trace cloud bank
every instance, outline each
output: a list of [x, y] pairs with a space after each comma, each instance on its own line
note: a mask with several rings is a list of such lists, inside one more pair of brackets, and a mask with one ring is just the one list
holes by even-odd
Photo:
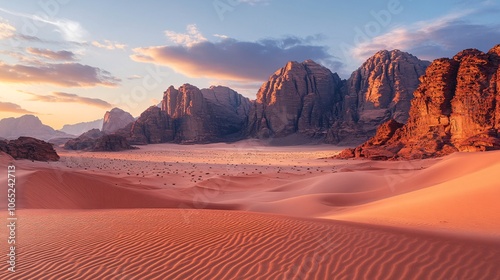
[[33, 96], [31, 101], [35, 101], [55, 103], [75, 103], [97, 107], [106, 109], [112, 107], [113, 105], [103, 100], [97, 98], [93, 98], [83, 97], [76, 94], [61, 92], [54, 92], [50, 95], [40, 95], [28, 92], [22, 92]]
[[60, 51], [54, 51], [46, 49], [42, 49], [29, 47], [25, 50], [30, 54], [32, 54], [36, 56], [52, 60], [67, 61], [71, 61], [75, 60], [75, 55], [73, 52], [64, 50]]
[[99, 68], [77, 63], [49, 63], [38, 65], [7, 64], [0, 61], [0, 82], [9, 83], [19, 83], [23, 84], [34, 83], [48, 84], [65, 87], [83, 87], [104, 86], [113, 87], [117, 86], [120, 80], [112, 75], [108, 72]]
[[383, 49], [398, 49], [409, 52], [422, 59], [426, 59], [430, 60], [441, 57], [449, 57], [461, 50], [469, 48], [476, 48], [487, 52], [491, 47], [499, 43], [500, 33], [500, 25], [493, 25], [472, 23], [463, 19], [465, 14], [472, 13], [471, 11], [447, 15], [441, 18], [429, 21], [420, 22], [407, 26], [400, 27], [355, 46], [352, 52], [353, 57], [364, 59]]
[[216, 36], [223, 39], [217, 42], [208, 41], [197, 29], [195, 25], [189, 25], [187, 34], [181, 34], [173, 32], [166, 32], [167, 37], [176, 44], [171, 46], [156, 46], [135, 48], [131, 58], [138, 62], [153, 63], [167, 66], [184, 75], [195, 78], [208, 78], [238, 81], [261, 81], [267, 79], [271, 73], [282, 67], [290, 60], [302, 61], [308, 59], [313, 59], [328, 66], [335, 65], [340, 67], [341, 63], [328, 53], [328, 48], [324, 46], [313, 45], [311, 41], [318, 40], [319, 36], [304, 38], [289, 36], [278, 39], [267, 39], [254, 42], [241, 41], [224, 36], [218, 35]]

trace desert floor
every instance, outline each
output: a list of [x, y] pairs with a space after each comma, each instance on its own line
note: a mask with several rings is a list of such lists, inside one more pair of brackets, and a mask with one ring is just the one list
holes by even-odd
[[[7, 219], [7, 166], [11, 161], [16, 165], [17, 225], [16, 240], [17, 260], [15, 273], [8, 272], [6, 262], [0, 273], [0, 279], [499, 279], [500, 265], [500, 152], [458, 153], [441, 159], [383, 162], [356, 160], [334, 160], [329, 158], [342, 148], [326, 145], [281, 147], [269, 147], [254, 140], [229, 144], [187, 145], [166, 144], [143, 146], [136, 150], [112, 153], [58, 151], [61, 157], [60, 162], [13, 161], [5, 155], [0, 155], [0, 184], [0, 210]], [[0, 237], [7, 253], [7, 230], [1, 230]]]

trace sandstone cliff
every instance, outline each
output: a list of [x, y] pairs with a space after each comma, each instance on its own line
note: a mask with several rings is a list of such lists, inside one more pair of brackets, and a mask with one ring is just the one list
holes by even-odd
[[500, 127], [500, 57], [500, 45], [496, 45], [487, 54], [475, 49], [464, 50], [450, 59], [444, 58], [435, 60], [427, 69], [426, 74], [421, 77], [421, 84], [414, 93], [414, 98], [411, 103], [410, 115], [407, 123], [400, 128], [392, 126], [391, 137], [385, 141], [375, 143], [372, 139], [354, 150], [344, 151], [340, 157], [395, 158], [403, 158], [407, 159], [432, 157], [445, 155], [457, 151], [479, 151], [500, 149], [499, 131]]
[[342, 82], [338, 75], [311, 60], [307, 60], [301, 63], [291, 61], [284, 67], [275, 72], [262, 86], [258, 92], [257, 98], [250, 111], [247, 135], [261, 138], [276, 137], [282, 137], [297, 133], [306, 135], [310, 137], [324, 137], [327, 131], [341, 114], [343, 97], [341, 89]]
[[388, 51], [382, 50], [370, 57], [362, 66], [352, 73], [351, 77], [345, 82], [343, 111], [341, 117], [342, 121], [335, 124], [329, 132], [327, 142], [334, 143], [342, 142], [348, 144], [363, 141], [374, 135], [378, 126], [388, 120], [393, 119], [401, 123], [406, 123], [409, 115], [410, 103], [413, 97], [413, 93], [417, 88], [420, 82], [419, 77], [423, 75], [430, 62], [423, 61], [408, 53], [397, 50]]

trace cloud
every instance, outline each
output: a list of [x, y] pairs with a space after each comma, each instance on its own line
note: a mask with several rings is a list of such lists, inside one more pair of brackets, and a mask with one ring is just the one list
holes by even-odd
[[66, 87], [89, 87], [101, 85], [102, 86], [117, 86], [120, 80], [112, 75], [108, 72], [99, 68], [77, 63], [66, 63], [54, 64], [46, 63], [39, 65], [25, 65], [17, 64], [11, 65], [0, 61], [0, 82], [9, 83], [36, 83], [49, 84]]
[[353, 56], [360, 59], [365, 59], [381, 49], [398, 49], [412, 53], [422, 59], [427, 59], [431, 60], [440, 57], [449, 57], [461, 50], [469, 48], [476, 48], [486, 51], [496, 44], [498, 44], [498, 38], [500, 38], [500, 25], [489, 25], [472, 23], [462, 19], [467, 15], [477, 11], [465, 11], [460, 13], [450, 14], [440, 18], [429, 21], [420, 22], [407, 26], [398, 27], [384, 34], [375, 37], [368, 41], [357, 45], [352, 51]]
[[116, 42], [113, 42], [109, 40], [104, 40], [103, 43], [101, 43], [97, 41], [93, 41], [91, 44], [96, 47], [105, 49], [110, 50], [114, 50], [118, 49], [123, 50], [127, 47], [125, 46], [127, 45]]
[[7, 102], [0, 102], [0, 111], [7, 112], [17, 113], [24, 114], [35, 114], [35, 113], [22, 108], [21, 106], [13, 103]]
[[272, 0], [238, 0], [238, 2], [247, 4], [252, 5], [262, 4], [263, 5], [269, 5], [271, 1]]
[[106, 109], [107, 108], [113, 107], [113, 105], [101, 99], [95, 98], [82, 97], [76, 94], [61, 92], [54, 92], [49, 95], [40, 95], [24, 91], [20, 91], [26, 94], [32, 95], [33, 97], [30, 101], [36, 101], [54, 103], [75, 103], [92, 106]]
[[5, 22], [0, 19], [0, 40], [6, 39], [10, 38], [14, 36], [16, 31], [15, 27], [11, 25], [7, 22]]
[[188, 43], [184, 41], [175, 46], [156, 46], [133, 49], [134, 53], [131, 57], [134, 61], [164, 65], [169, 67], [180, 73], [190, 77], [240, 81], [262, 81], [267, 79], [271, 74], [291, 60], [302, 61], [309, 58], [328, 65], [342, 64], [328, 53], [328, 48], [324, 46], [311, 45], [311, 41], [316, 37], [301, 38], [293, 36], [289, 36], [281, 39], [267, 39], [256, 42], [246, 42], [228, 38], [215, 43], [204, 40], [194, 43]]
[[133, 80], [142, 79], [143, 77], [144, 76], [136, 75], [132, 75], [126, 78], [129, 80]]
[[[52, 26], [56, 28], [55, 30], [58, 34], [59, 32], [63, 38], [68, 41], [81, 42], [79, 43], [86, 41], [83, 39], [87, 36], [88, 32], [82, 27], [80, 23], [69, 19], [43, 18], [41, 16], [16, 12], [12, 11], [2, 8], [0, 8], [0, 11], [11, 15], [24, 18], [41, 23], [44, 23]], [[36, 24], [34, 25], [38, 26], [41, 24]]]
[[170, 30], [165, 31], [165, 35], [173, 42], [179, 45], [190, 47], [196, 44], [207, 41], [207, 39], [200, 33], [195, 24], [192, 24], [187, 26], [186, 31], [187, 29], [187, 33], [179, 33], [172, 31], [168, 31]]
[[68, 61], [72, 61], [75, 60], [75, 56], [74, 52], [62, 50], [64, 51], [53, 51], [46, 49], [42, 49], [30, 47], [26, 49], [27, 52], [34, 55], [52, 60]]

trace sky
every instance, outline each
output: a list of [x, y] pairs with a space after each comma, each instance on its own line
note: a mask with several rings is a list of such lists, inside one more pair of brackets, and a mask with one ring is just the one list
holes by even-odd
[[130, 1], [126, 0], [32, 0], [18, 1], [0, 0], [0, 119], [28, 114], [35, 114], [46, 124], [58, 129], [64, 125], [101, 119], [107, 110], [118, 107], [137, 116], [150, 106], [158, 104], [165, 90], [171, 85], [178, 87], [187, 82], [202, 89], [214, 85], [228, 86], [253, 100], [259, 88], [274, 72], [290, 61], [313, 59], [345, 79], [376, 51], [397, 49], [411, 53], [421, 59], [432, 60], [441, 57], [449, 57], [466, 48], [477, 48], [485, 52], [500, 42], [500, 1], [444, 0], [440, 1], [388, 0], [377, 1], [237, 0]]

